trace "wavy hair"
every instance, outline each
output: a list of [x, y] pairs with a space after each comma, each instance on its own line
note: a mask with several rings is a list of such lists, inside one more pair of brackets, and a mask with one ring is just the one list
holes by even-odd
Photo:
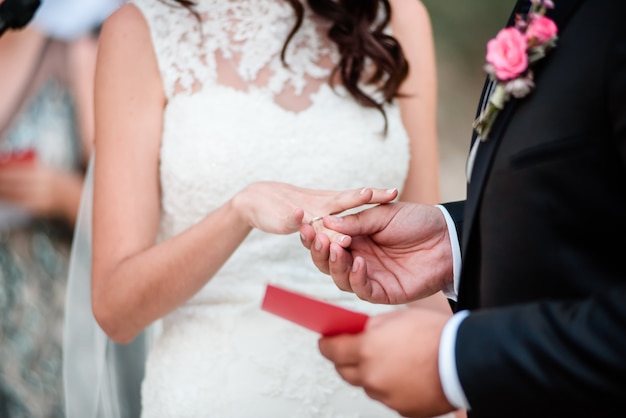
[[[331, 23], [327, 36], [336, 44], [340, 57], [332, 72], [331, 80], [338, 74], [342, 84], [353, 98], [363, 106], [377, 109], [383, 116], [385, 123], [385, 134], [387, 130], [387, 118], [383, 105], [402, 95], [398, 91], [408, 74], [409, 66], [398, 40], [384, 32], [391, 19], [391, 7], [388, 0], [305, 0], [316, 14]], [[304, 13], [304, 8], [301, 0], [286, 0], [294, 10], [296, 21], [286, 39], [281, 52], [281, 59], [286, 66], [285, 56], [288, 45], [302, 24]], [[361, 84], [374, 86], [382, 95], [382, 99], [378, 100], [363, 90]], [[193, 9], [195, 2], [191, 0], [171, 0], [191, 11], [199, 20], [199, 16]], [[368, 67], [371, 63], [373, 72]]]

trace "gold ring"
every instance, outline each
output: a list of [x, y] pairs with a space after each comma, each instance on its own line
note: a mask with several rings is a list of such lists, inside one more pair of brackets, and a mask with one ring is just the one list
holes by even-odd
[[309, 222], [308, 221], [309, 225], [314, 225], [312, 224], [316, 221], [322, 220], [324, 216], [319, 216], [312, 218]]

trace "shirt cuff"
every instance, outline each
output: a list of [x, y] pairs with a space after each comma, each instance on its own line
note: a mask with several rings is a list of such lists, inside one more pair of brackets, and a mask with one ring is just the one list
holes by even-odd
[[440, 209], [444, 216], [447, 225], [450, 238], [453, 258], [453, 283], [442, 290], [442, 291], [446, 297], [452, 300], [457, 301], [459, 286], [459, 279], [462, 263], [460, 247], [458, 236], [456, 230], [455, 224], [449, 213], [443, 205], [434, 205]]
[[438, 356], [438, 362], [440, 378], [444, 393], [448, 401], [456, 408], [461, 409], [470, 410], [470, 406], [468, 402], [460, 382], [457, 371], [455, 350], [456, 346], [456, 338], [458, 329], [462, 321], [469, 315], [469, 311], [466, 310], [457, 312], [446, 324], [441, 334]]

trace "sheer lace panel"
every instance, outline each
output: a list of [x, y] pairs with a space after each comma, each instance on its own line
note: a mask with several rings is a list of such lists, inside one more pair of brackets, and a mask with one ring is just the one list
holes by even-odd
[[305, 8], [303, 23], [287, 47], [285, 58], [286, 67], [281, 60], [280, 54], [286, 39], [296, 20], [294, 11], [286, 0], [198, 0], [195, 9], [197, 16], [171, 0], [132, 0], [145, 15], [151, 30], [154, 47], [163, 77], [165, 91], [168, 98], [183, 94], [189, 95], [203, 91], [210, 93], [210, 88], [217, 84], [242, 91], [257, 90], [272, 96], [275, 103], [287, 110], [295, 112], [302, 111], [311, 105], [311, 97], [327, 80], [338, 57], [334, 44], [321, 34], [328, 30], [329, 23], [314, 15], [304, 1]]

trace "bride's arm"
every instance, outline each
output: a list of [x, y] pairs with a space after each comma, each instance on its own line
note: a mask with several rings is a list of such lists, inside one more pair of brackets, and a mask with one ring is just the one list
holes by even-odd
[[437, 89], [436, 62], [431, 24], [428, 11], [420, 1], [391, 0], [390, 3], [392, 7], [391, 23], [393, 34], [401, 45], [409, 66], [409, 73], [400, 88], [400, 93], [406, 96], [398, 98], [403, 123], [410, 139], [411, 157], [408, 176], [400, 200], [431, 204], [440, 203], [439, 160], [437, 129]]
[[254, 227], [268, 232], [284, 234], [298, 231], [300, 224], [318, 215], [325, 215], [367, 203], [382, 203], [396, 198], [397, 191], [365, 189], [341, 192], [307, 190], [285, 184], [266, 182], [253, 184], [240, 191], [234, 191], [232, 199], [189, 229], [159, 244], [155, 244], [159, 224], [160, 208], [159, 155], [165, 99], [160, 75], [146, 22], [135, 5], [124, 5], [106, 21], [101, 34], [96, 75], [95, 108], [95, 149], [92, 284], [92, 306], [97, 321], [110, 337], [119, 342], [129, 342], [145, 327], [183, 303], [204, 286], [226, 261]]
[[[95, 316], [104, 331], [117, 342], [129, 342], [146, 326], [181, 303], [201, 287], [207, 274], [218, 266], [221, 251], [225, 258], [249, 231], [249, 227], [232, 221], [233, 214], [224, 209], [213, 215], [223, 217], [222, 222], [205, 222], [206, 226], [192, 229], [160, 245], [155, 245], [160, 213], [159, 158], [162, 118], [165, 100], [161, 79], [147, 24], [138, 9], [131, 5], [124, 5], [103, 24], [100, 40], [95, 89], [95, 149], [92, 284], [92, 305]], [[210, 245], [206, 240], [221, 235], [221, 246]], [[201, 231], [207, 227], [211, 229], [207, 235]]]

